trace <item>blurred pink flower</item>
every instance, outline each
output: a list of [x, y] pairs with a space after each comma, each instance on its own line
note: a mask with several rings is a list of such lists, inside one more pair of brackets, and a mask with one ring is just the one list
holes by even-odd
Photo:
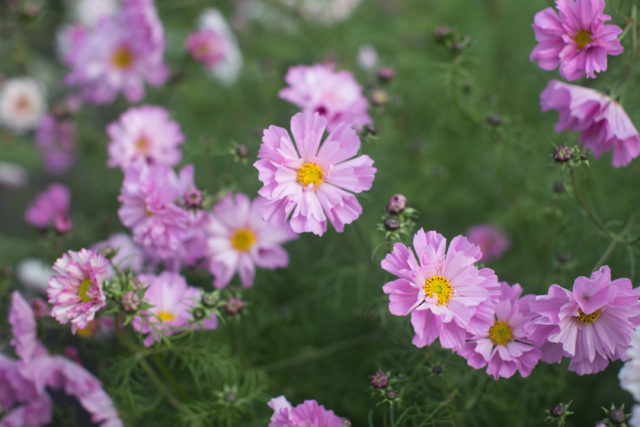
[[69, 230], [70, 226], [70, 221], [68, 213], [70, 202], [70, 193], [68, 188], [61, 184], [51, 184], [42, 192], [37, 195], [35, 199], [25, 212], [25, 218], [28, 223], [39, 228], [45, 228], [53, 226], [60, 232], [65, 232]]
[[343, 422], [341, 418], [335, 414], [332, 410], [328, 410], [314, 400], [306, 400], [302, 403], [294, 407], [289, 402], [284, 396], [279, 396], [271, 399], [267, 405], [274, 410], [269, 427], [294, 427], [298, 426], [319, 427], [343, 427]]
[[603, 14], [605, 6], [604, 0], [556, 0], [557, 13], [552, 7], [547, 8], [536, 14], [533, 25], [538, 44], [531, 53], [530, 61], [536, 60], [541, 68], [547, 70], [553, 70], [560, 64], [560, 74], [569, 81], [577, 80], [585, 74], [589, 78], [596, 78], [595, 73], [607, 70], [607, 55], [617, 55], [623, 52], [623, 48], [617, 37], [622, 32], [621, 28], [615, 25], [604, 25], [611, 17]]
[[322, 139], [327, 123], [325, 118], [315, 113], [306, 112], [295, 114], [291, 120], [291, 129], [295, 142], [295, 147], [286, 129], [272, 126], [265, 130], [258, 156], [259, 160], [253, 164], [259, 170], [259, 179], [264, 185], [258, 193], [269, 201], [262, 206], [262, 215], [265, 220], [285, 221], [290, 215], [291, 228], [298, 233], [309, 231], [321, 236], [326, 230], [328, 218], [338, 232], [342, 232], [345, 224], [349, 224], [360, 216], [362, 209], [355, 196], [347, 191], [359, 193], [370, 189], [376, 172], [371, 158], [366, 155], [355, 157], [360, 147], [360, 140], [353, 128], [345, 123], [337, 125], [322, 144]]
[[[144, 264], [144, 255], [141, 249], [132, 239], [128, 234], [122, 232], [111, 235], [107, 240], [93, 244], [90, 250], [97, 252], [106, 248], [111, 248], [117, 251], [116, 255], [111, 258], [111, 262], [122, 271], [131, 271], [135, 273], [141, 272]], [[111, 270], [109, 276], [112, 277], [113, 273]]]
[[555, 127], [556, 132], [570, 130], [580, 132], [579, 142], [583, 144], [593, 152], [594, 156], [598, 158], [605, 152], [613, 150], [612, 166], [616, 167], [625, 166], [640, 154], [640, 138], [635, 127], [620, 104], [608, 96], [593, 90], [552, 80], [541, 94], [541, 105], [542, 111], [557, 110], [559, 114], [559, 120]]
[[190, 33], [186, 41], [186, 46], [192, 57], [196, 60], [202, 63], [208, 68], [213, 68], [218, 62], [224, 58], [226, 49], [225, 41], [221, 36], [221, 35], [209, 29], [204, 29], [206, 30], [197, 31]]
[[362, 89], [350, 72], [346, 71], [336, 71], [327, 65], [318, 64], [310, 66], [298, 65], [289, 69], [285, 78], [289, 86], [279, 91], [279, 97], [296, 105], [306, 112], [315, 112], [327, 118], [329, 131], [336, 129], [339, 123], [343, 122], [359, 130], [363, 125], [371, 124], [371, 119], [368, 113], [368, 101], [362, 94]]
[[464, 347], [467, 334], [481, 336], [495, 323], [493, 298], [499, 296], [500, 288], [494, 271], [487, 268], [479, 269], [474, 265], [483, 257], [480, 249], [471, 243], [463, 236], [456, 236], [450, 243], [447, 250], [447, 240], [440, 234], [434, 231], [425, 232], [421, 228], [414, 237], [413, 245], [418, 257], [418, 262], [411, 249], [401, 243], [396, 243], [392, 251], [382, 260], [381, 265], [383, 269], [399, 277], [399, 279], [386, 283], [383, 288], [384, 293], [389, 294], [389, 312], [400, 317], [411, 314], [411, 321], [415, 334], [412, 343], [419, 348], [429, 345], [439, 336], [441, 347], [460, 350]]
[[75, 153], [76, 127], [73, 121], [66, 119], [58, 119], [52, 114], [48, 114], [40, 121], [35, 137], [37, 144], [42, 156], [44, 166], [47, 171], [53, 174], [61, 174], [68, 170], [74, 161]]
[[481, 224], [469, 228], [467, 232], [467, 236], [470, 242], [480, 247], [483, 256], [480, 261], [485, 262], [491, 259], [500, 258], [504, 252], [510, 247], [510, 242], [504, 233], [494, 225], [490, 224]]
[[218, 288], [226, 286], [235, 274], [239, 274], [243, 286], [248, 287], [253, 285], [256, 265], [262, 268], [273, 269], [286, 266], [289, 261], [288, 253], [279, 245], [298, 237], [287, 223], [268, 223], [263, 220], [260, 213], [261, 207], [267, 202], [261, 197], [251, 202], [247, 195], [229, 193], [215, 205], [207, 227], [209, 260], [211, 272], [214, 276], [214, 285]]

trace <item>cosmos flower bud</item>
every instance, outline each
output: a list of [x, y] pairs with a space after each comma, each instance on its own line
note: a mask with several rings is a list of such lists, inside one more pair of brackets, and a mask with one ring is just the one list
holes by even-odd
[[407, 198], [402, 194], [394, 194], [389, 200], [386, 209], [388, 213], [393, 214], [398, 214], [402, 213], [407, 206]]
[[572, 151], [570, 147], [566, 145], [555, 146], [553, 153], [553, 157], [556, 162], [560, 163], [564, 163], [570, 160], [572, 155]]
[[196, 307], [192, 312], [194, 319], [199, 320], [203, 319], [206, 315], [206, 314], [205, 310], [199, 307]]
[[225, 310], [228, 314], [233, 315], [238, 314], [243, 310], [244, 306], [244, 304], [242, 300], [238, 298], [230, 298], [225, 306]]
[[390, 400], [395, 400], [397, 397], [397, 392], [391, 389], [390, 389], [385, 392], [385, 397]]
[[566, 190], [562, 181], [558, 180], [559, 181], [555, 181], [553, 185], [553, 191], [557, 194], [561, 194], [565, 192]]
[[201, 298], [201, 303], [206, 307], [211, 308], [215, 307], [218, 301], [218, 299], [216, 295], [212, 293], [208, 292], [203, 294]]
[[187, 191], [184, 197], [185, 203], [187, 207], [192, 208], [198, 208], [201, 206], [203, 199], [202, 193], [196, 189], [191, 190]]
[[385, 229], [389, 231], [393, 231], [397, 230], [401, 227], [401, 223], [400, 222], [397, 218], [391, 217], [386, 217], [383, 223], [385, 228]]
[[374, 105], [380, 106], [384, 105], [388, 103], [389, 99], [388, 93], [383, 89], [376, 89], [372, 91], [371, 96], [371, 100]]
[[563, 415], [564, 413], [564, 408], [562, 404], [555, 404], [557, 405], [553, 405], [549, 410], [550, 415], [553, 417], [559, 417]]
[[440, 374], [443, 372], [443, 369], [441, 365], [434, 365], [431, 370], [433, 374], [439, 375]]
[[497, 126], [496, 127], [502, 124], [502, 118], [499, 114], [495, 113], [491, 113], [487, 118], [487, 123], [493, 126]]
[[626, 422], [627, 417], [623, 409], [619, 408], [614, 408], [609, 411], [609, 418], [611, 422], [617, 425], [620, 425]]
[[380, 81], [385, 83], [391, 81], [395, 77], [396, 73], [395, 69], [390, 67], [383, 67], [378, 70], [378, 78]]
[[376, 371], [370, 378], [370, 382], [373, 387], [377, 389], [382, 389], [387, 387], [389, 378], [388, 377], [388, 376], [385, 372], [381, 371]]
[[236, 153], [239, 158], [247, 158], [249, 155], [249, 149], [247, 145], [245, 144], [239, 144], [236, 148]]
[[121, 306], [124, 311], [128, 313], [136, 313], [139, 309], [141, 304], [141, 300], [137, 293], [133, 291], [128, 291], [122, 295], [120, 300]]
[[451, 28], [445, 25], [437, 28], [434, 32], [434, 38], [437, 43], [442, 44], [447, 38], [451, 37], [452, 33], [452, 32]]

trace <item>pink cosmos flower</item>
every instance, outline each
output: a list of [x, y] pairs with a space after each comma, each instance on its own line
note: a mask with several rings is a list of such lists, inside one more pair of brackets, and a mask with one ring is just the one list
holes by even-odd
[[371, 124], [371, 119], [368, 113], [368, 101], [362, 94], [362, 89], [350, 72], [346, 71], [336, 71], [327, 65], [318, 64], [310, 66], [301, 65], [290, 68], [285, 79], [290, 86], [279, 91], [279, 97], [292, 103], [303, 109], [304, 112], [315, 112], [325, 117], [328, 122], [328, 129], [332, 132], [340, 123], [345, 122], [357, 129], [367, 124]]
[[383, 269], [399, 277], [399, 279], [386, 283], [383, 288], [384, 293], [389, 294], [389, 312], [400, 317], [411, 314], [411, 323], [416, 334], [413, 339], [413, 344], [418, 347], [429, 345], [439, 336], [441, 347], [460, 350], [464, 347], [467, 334], [483, 336], [495, 322], [493, 297], [499, 295], [500, 289], [495, 272], [489, 268], [478, 269], [475, 265], [482, 257], [481, 249], [469, 242], [465, 236], [456, 236], [450, 243], [447, 250], [447, 240], [440, 234], [434, 231], [425, 232], [421, 228], [414, 237], [413, 245], [418, 257], [418, 262], [411, 249], [401, 243], [396, 243], [392, 251], [382, 260], [381, 265]]
[[510, 242], [504, 233], [497, 227], [491, 224], [482, 224], [471, 227], [467, 232], [467, 236], [470, 242], [480, 247], [483, 255], [480, 261], [485, 262], [491, 259], [500, 258], [504, 252], [509, 248]]
[[[146, 347], [159, 340], [159, 334], [169, 336], [190, 326], [195, 326], [192, 318], [191, 309], [201, 297], [201, 293], [199, 289], [187, 285], [186, 281], [180, 274], [169, 272], [164, 272], [159, 275], [143, 275], [137, 276], [141, 283], [148, 287], [144, 296], [145, 301], [154, 306], [142, 312], [142, 316], [135, 316], [133, 322], [134, 329], [146, 335], [143, 342]], [[207, 330], [217, 328], [217, 318], [212, 314], [210, 318], [203, 319], [203, 328]]]
[[52, 114], [48, 114], [41, 119], [35, 137], [39, 149], [40, 149], [45, 169], [52, 174], [60, 174], [65, 172], [74, 163], [75, 152], [76, 127], [74, 122], [70, 120], [57, 118]]
[[199, 31], [193, 32], [187, 37], [186, 46], [192, 57], [196, 60], [202, 63], [208, 68], [213, 68], [218, 62], [224, 58], [226, 47], [224, 39], [217, 33], [211, 30], [203, 30]]
[[185, 140], [178, 123], [169, 119], [169, 112], [161, 107], [145, 105], [131, 108], [121, 115], [118, 121], [110, 124], [107, 128], [107, 132], [111, 140], [108, 148], [109, 158], [106, 164], [110, 167], [120, 167], [124, 169], [137, 162], [144, 161], [148, 163], [155, 163], [174, 166], [180, 162], [182, 156], [179, 147]]
[[50, 184], [44, 192], [38, 194], [36, 198], [28, 208], [25, 213], [25, 220], [30, 224], [39, 228], [46, 228], [53, 225], [60, 233], [69, 231], [71, 224], [68, 213], [70, 202], [70, 192], [68, 188], [61, 184]]
[[600, 157], [604, 152], [613, 151], [612, 165], [616, 167], [625, 166], [640, 154], [640, 138], [635, 127], [620, 104], [608, 96], [593, 90], [552, 80], [541, 94], [541, 103], [542, 111], [557, 110], [559, 114], [559, 120], [555, 127], [556, 131], [570, 130], [580, 132], [579, 142], [583, 144], [593, 152], [596, 158]]
[[343, 427], [343, 420], [335, 414], [332, 410], [328, 410], [314, 400], [307, 400], [295, 407], [294, 408], [284, 396], [279, 396], [271, 399], [267, 405], [274, 410], [269, 427], [295, 427], [299, 426], [312, 427]]
[[501, 377], [509, 378], [519, 371], [522, 377], [527, 377], [538, 362], [541, 356], [541, 351], [531, 343], [527, 335], [527, 326], [535, 316], [529, 309], [528, 305], [531, 299], [536, 297], [530, 295], [520, 299], [522, 289], [518, 283], [511, 287], [505, 282], [500, 282], [501, 294], [495, 303], [495, 319], [493, 324], [482, 333], [471, 337], [458, 353], [467, 359], [469, 365], [478, 370], [488, 365], [486, 372], [497, 380]]
[[291, 228], [298, 233], [309, 231], [321, 236], [326, 230], [328, 218], [338, 232], [342, 232], [345, 224], [349, 224], [360, 216], [362, 209], [355, 196], [347, 191], [359, 193], [370, 189], [376, 172], [371, 158], [366, 155], [355, 157], [360, 147], [360, 140], [354, 130], [345, 123], [336, 126], [322, 144], [321, 141], [328, 120], [315, 113], [306, 112], [295, 114], [291, 120], [291, 129], [295, 142], [295, 147], [285, 128], [271, 126], [265, 130], [258, 156], [259, 160], [253, 164], [259, 170], [259, 179], [265, 185], [258, 191], [268, 202], [261, 208], [264, 220], [284, 221], [290, 216]]
[[536, 38], [539, 43], [533, 50], [530, 56], [531, 61], [536, 60], [541, 68], [547, 70], [553, 70], [560, 64], [560, 74], [569, 81], [578, 80], [584, 73], [589, 78], [596, 78], [595, 73], [607, 70], [607, 55], [617, 55], [623, 52], [623, 48], [617, 37], [622, 32], [621, 28], [615, 25], [604, 25], [611, 17], [603, 14], [605, 6], [604, 0], [556, 0], [557, 13], [552, 7], [547, 8], [536, 14], [533, 26]]
[[550, 362], [559, 362], [563, 355], [572, 358], [568, 369], [581, 375], [595, 373], [605, 369], [610, 360], [628, 360], [627, 351], [630, 347], [633, 330], [640, 324], [640, 288], [634, 289], [630, 280], [625, 277], [611, 281], [611, 273], [608, 266], [603, 266], [589, 278], [581, 276], [574, 281], [573, 292], [553, 284], [549, 289], [548, 295], [538, 296], [530, 305], [532, 311], [540, 316], [532, 325], [530, 332], [531, 339], [538, 343], [543, 352], [543, 360]]
[[[144, 256], [141, 249], [132, 239], [127, 233], [117, 233], [110, 236], [107, 240], [94, 244], [90, 249], [95, 252], [108, 247], [117, 251], [116, 255], [111, 258], [111, 262], [122, 271], [130, 271], [134, 273], [138, 273], [142, 271], [144, 260]], [[108, 277], [112, 277], [113, 272], [110, 272]]]
[[47, 290], [49, 301], [53, 308], [51, 314], [61, 324], [71, 323], [72, 334], [75, 334], [78, 328], [83, 329], [87, 327], [89, 322], [94, 319], [95, 313], [106, 305], [106, 298], [102, 286], [107, 276], [109, 262], [101, 255], [83, 248], [80, 252], [69, 251], [56, 261], [53, 266], [54, 273], [49, 280]]
[[279, 245], [298, 237], [287, 223], [268, 223], [263, 220], [260, 211], [262, 206], [266, 203], [264, 199], [259, 198], [251, 202], [247, 195], [229, 193], [220, 200], [214, 208], [207, 227], [209, 260], [211, 272], [214, 276], [214, 285], [218, 288], [226, 286], [230, 281], [234, 274], [238, 273], [244, 287], [249, 287], [253, 285], [256, 265], [262, 268], [273, 269], [286, 266], [289, 262], [288, 253]]

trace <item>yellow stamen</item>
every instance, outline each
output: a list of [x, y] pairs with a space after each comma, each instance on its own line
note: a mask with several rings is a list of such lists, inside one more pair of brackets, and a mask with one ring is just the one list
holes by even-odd
[[156, 314], [161, 321], [161, 322], [166, 323], [166, 322], [175, 320], [175, 317], [173, 313], [168, 312], [164, 311], [161, 311], [157, 313]]
[[98, 327], [96, 322], [97, 321], [93, 320], [88, 323], [86, 328], [79, 329], [78, 328], [76, 332], [80, 337], [85, 338], [89, 338], [93, 336], [96, 332]]
[[90, 278], [86, 278], [88, 279], [83, 280], [80, 285], [78, 289], [78, 294], [82, 302], [87, 302], [92, 301], [95, 299], [88, 295], [88, 292], [93, 284]]
[[579, 30], [573, 38], [576, 43], [580, 49], [584, 49], [588, 43], [590, 43], [592, 39], [591, 38], [592, 35], [591, 32], [583, 30]]
[[578, 310], [578, 314], [576, 317], [579, 322], [583, 324], [590, 324], [597, 320], [600, 316], [601, 312], [600, 309], [598, 309], [592, 313], [587, 314], [585, 313], [580, 309]]
[[133, 55], [129, 48], [125, 46], [121, 46], [114, 52], [112, 58], [112, 62], [114, 66], [120, 69], [125, 70], [131, 67], [133, 63]]
[[230, 239], [231, 244], [233, 248], [239, 251], [245, 252], [249, 250], [256, 242], [256, 237], [255, 233], [251, 230], [247, 228], [244, 228], [235, 230]]
[[489, 330], [489, 337], [495, 345], [504, 345], [512, 341], [513, 337], [513, 331], [509, 324], [505, 321], [501, 321], [497, 320], [494, 324]]
[[142, 154], [146, 156], [149, 151], [151, 146], [150, 142], [146, 136], [142, 135], [135, 141], [134, 145], [137, 151]]
[[313, 184], [315, 188], [324, 181], [324, 174], [322, 168], [316, 164], [311, 162], [305, 162], [300, 168], [297, 172], [297, 181], [306, 188], [309, 184]]
[[453, 293], [452, 287], [448, 280], [442, 276], [436, 275], [426, 280], [423, 288], [425, 292], [427, 297], [432, 298], [435, 294], [437, 297], [437, 305], [446, 305], [450, 299]]

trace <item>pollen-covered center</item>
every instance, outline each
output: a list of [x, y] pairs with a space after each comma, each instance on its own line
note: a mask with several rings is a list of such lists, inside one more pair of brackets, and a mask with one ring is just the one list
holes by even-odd
[[175, 320], [175, 316], [173, 313], [165, 311], [161, 311], [157, 313], [156, 314], [160, 320], [164, 323]]
[[495, 345], [504, 345], [512, 341], [513, 337], [513, 331], [509, 324], [505, 321], [496, 320], [494, 324], [489, 330], [489, 337]]
[[112, 56], [112, 62], [115, 67], [120, 69], [125, 70], [131, 67], [133, 63], [134, 58], [132, 53], [130, 49], [125, 46], [121, 46], [115, 50]]
[[146, 135], [142, 134], [134, 143], [135, 148], [140, 154], [145, 155], [149, 152], [151, 147], [151, 143], [149, 139]]
[[580, 49], [584, 49], [588, 43], [592, 42], [591, 36], [592, 38], [592, 33], [588, 31], [584, 30], [581, 30], [577, 32], [573, 38], [577, 45]]
[[324, 174], [322, 168], [316, 164], [311, 162], [305, 162], [300, 168], [297, 172], [297, 181], [305, 187], [312, 183], [316, 187], [324, 181]]
[[447, 304], [451, 297], [453, 292], [453, 288], [447, 279], [442, 276], [435, 275], [426, 280], [423, 288], [425, 292], [427, 297], [432, 298], [435, 294], [437, 297], [437, 304], [440, 305], [447, 305]]
[[80, 298], [82, 302], [87, 302], [92, 301], [95, 299], [90, 296], [89, 297], [88, 292], [92, 286], [92, 282], [90, 278], [87, 278], [82, 281], [78, 289], [78, 295]]
[[255, 243], [257, 239], [255, 234], [252, 230], [245, 228], [235, 230], [230, 239], [231, 244], [234, 249], [244, 252], [249, 250]]
[[15, 104], [15, 109], [20, 113], [28, 112], [29, 111], [31, 107], [31, 103], [29, 98], [25, 95], [21, 95], [16, 99]]
[[592, 313], [588, 314], [584, 313], [581, 309], [578, 310], [578, 314], [576, 317], [579, 322], [583, 324], [590, 324], [597, 320], [600, 316], [601, 312], [600, 309], [598, 309]]

